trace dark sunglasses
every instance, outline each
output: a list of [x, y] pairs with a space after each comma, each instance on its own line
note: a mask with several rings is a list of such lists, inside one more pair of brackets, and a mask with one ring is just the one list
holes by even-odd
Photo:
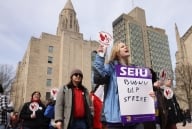
[[76, 74], [72, 74], [77, 77], [79, 75], [81, 78], [83, 75], [79, 73], [74, 73]]

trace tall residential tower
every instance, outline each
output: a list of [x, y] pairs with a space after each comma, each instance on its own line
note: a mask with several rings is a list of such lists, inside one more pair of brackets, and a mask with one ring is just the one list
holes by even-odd
[[127, 14], [123, 14], [118, 17], [114, 22], [113, 20], [113, 31], [114, 41], [115, 41], [119, 40], [124, 42], [129, 45], [128, 46], [130, 51], [130, 61], [131, 63], [136, 65], [149, 67], [153, 69], [158, 73], [159, 72], [164, 68], [168, 69], [172, 71], [172, 66], [170, 52], [168, 40], [168, 38], [165, 32], [165, 30], [159, 28], [155, 28], [151, 26], [147, 26], [146, 21], [145, 15], [145, 11], [142, 9], [138, 7], [137, 7]]

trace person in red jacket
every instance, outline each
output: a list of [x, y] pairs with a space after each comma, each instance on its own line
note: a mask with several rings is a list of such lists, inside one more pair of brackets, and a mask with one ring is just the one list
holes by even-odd
[[93, 129], [102, 129], [103, 127], [103, 125], [101, 121], [101, 117], [103, 102], [103, 96], [104, 94], [103, 85], [98, 85], [93, 89], [95, 90], [91, 91], [90, 95], [93, 105], [92, 103], [94, 112], [93, 119]]

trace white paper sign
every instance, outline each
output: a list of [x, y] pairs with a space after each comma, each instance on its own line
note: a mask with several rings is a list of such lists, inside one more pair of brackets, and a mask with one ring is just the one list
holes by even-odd
[[116, 65], [116, 71], [118, 88], [120, 107], [121, 115], [123, 124], [124, 123], [135, 122], [135, 123], [139, 122], [148, 121], [152, 121], [155, 119], [155, 115], [154, 99], [148, 94], [153, 91], [152, 85], [151, 74], [149, 69], [148, 68], [128, 67], [118, 65], [117, 67]]
[[95, 92], [94, 94], [103, 102], [104, 96], [104, 85], [99, 85], [99, 86]]

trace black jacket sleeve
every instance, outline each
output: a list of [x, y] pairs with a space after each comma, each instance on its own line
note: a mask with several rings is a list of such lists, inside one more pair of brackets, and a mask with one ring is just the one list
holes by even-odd
[[109, 78], [108, 76], [102, 77], [99, 72], [95, 69], [94, 69], [93, 73], [94, 71], [93, 79], [94, 83], [99, 85], [108, 84]]

